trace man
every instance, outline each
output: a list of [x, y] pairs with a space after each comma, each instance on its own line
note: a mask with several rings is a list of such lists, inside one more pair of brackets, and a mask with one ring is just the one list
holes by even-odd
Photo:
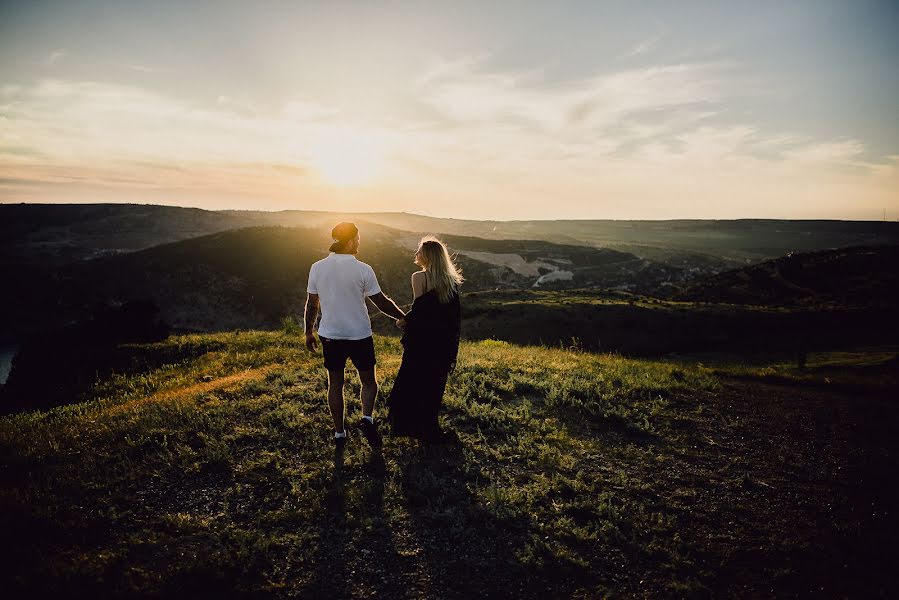
[[373, 449], [381, 447], [381, 439], [373, 419], [373, 409], [378, 387], [376, 377], [376, 364], [370, 319], [365, 301], [366, 296], [383, 313], [397, 320], [406, 317], [394, 302], [382, 293], [373, 269], [355, 257], [360, 245], [359, 231], [353, 223], [343, 222], [334, 227], [329, 256], [313, 264], [309, 274], [304, 320], [306, 336], [306, 347], [312, 352], [316, 352], [317, 344], [313, 329], [320, 308], [322, 314], [318, 329], [325, 366], [328, 372], [328, 403], [334, 425], [336, 450], [341, 454], [345, 446], [347, 435], [344, 425], [344, 373], [347, 357], [351, 360], [358, 371], [361, 383], [362, 418], [358, 426]]

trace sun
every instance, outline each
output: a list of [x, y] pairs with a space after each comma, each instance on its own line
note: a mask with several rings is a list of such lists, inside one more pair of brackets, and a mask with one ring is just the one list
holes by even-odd
[[307, 150], [312, 168], [327, 182], [339, 186], [357, 186], [366, 184], [377, 176], [383, 165], [385, 157], [384, 145], [376, 136], [360, 131], [347, 128], [339, 128], [323, 132]]

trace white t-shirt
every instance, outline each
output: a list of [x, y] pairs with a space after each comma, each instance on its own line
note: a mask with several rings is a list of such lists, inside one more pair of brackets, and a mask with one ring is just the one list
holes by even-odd
[[375, 273], [370, 266], [356, 259], [354, 255], [332, 253], [327, 257], [313, 264], [310, 270], [307, 288], [307, 292], [319, 295], [322, 314], [318, 330], [320, 336], [331, 339], [353, 340], [364, 339], [372, 335], [371, 324], [365, 298], [381, 292]]

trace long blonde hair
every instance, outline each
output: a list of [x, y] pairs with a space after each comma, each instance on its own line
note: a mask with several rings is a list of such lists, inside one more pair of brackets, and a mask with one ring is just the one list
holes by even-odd
[[458, 293], [458, 288], [464, 280], [460, 270], [455, 264], [453, 259], [450, 255], [446, 246], [442, 241], [433, 236], [425, 236], [419, 243], [418, 251], [422, 259], [422, 267], [429, 273], [440, 302], [445, 303], [450, 301], [454, 293]]

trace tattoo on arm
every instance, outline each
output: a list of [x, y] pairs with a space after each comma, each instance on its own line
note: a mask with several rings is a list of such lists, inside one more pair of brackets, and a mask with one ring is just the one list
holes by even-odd
[[304, 316], [304, 327], [307, 335], [313, 332], [316, 319], [318, 314], [319, 306], [319, 298], [317, 294], [310, 294], [307, 295]]

